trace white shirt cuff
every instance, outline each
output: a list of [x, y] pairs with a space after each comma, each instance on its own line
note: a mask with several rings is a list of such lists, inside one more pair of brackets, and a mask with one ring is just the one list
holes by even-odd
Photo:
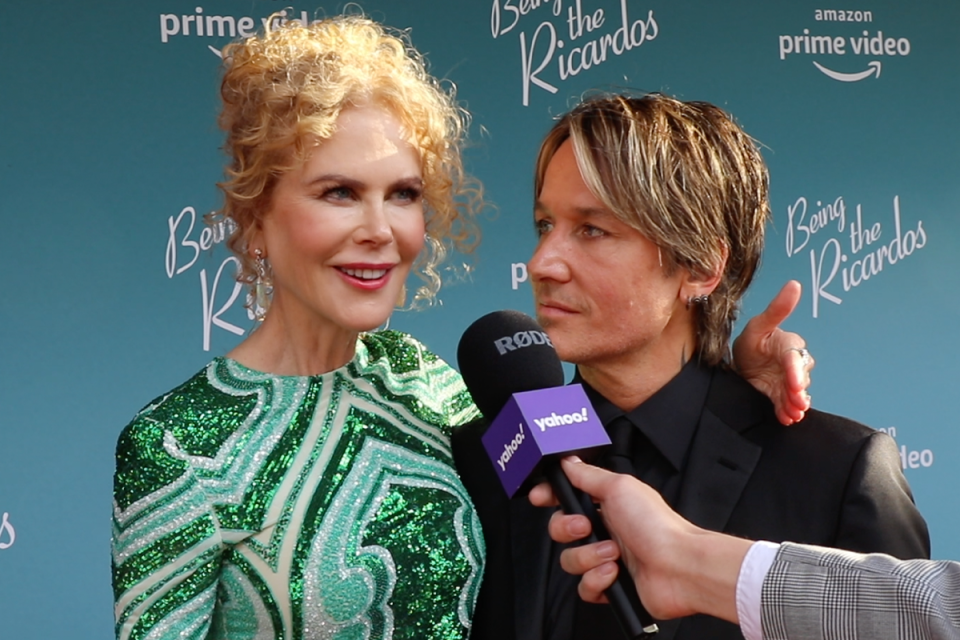
[[736, 600], [737, 610], [740, 626], [746, 640], [762, 640], [761, 603], [762, 588], [764, 580], [778, 552], [780, 545], [764, 541], [758, 541], [753, 544], [748, 551], [741, 565], [736, 588]]

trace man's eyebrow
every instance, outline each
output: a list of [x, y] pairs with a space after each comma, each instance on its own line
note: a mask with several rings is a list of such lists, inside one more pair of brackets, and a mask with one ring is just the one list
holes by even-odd
[[575, 207], [574, 210], [579, 216], [587, 218], [604, 217], [614, 217], [612, 213], [607, 209], [603, 207]]
[[[573, 212], [581, 218], [615, 217], [609, 210], [604, 207], [574, 207]], [[552, 212], [548, 206], [538, 199], [535, 203], [534, 207], [534, 211], [548, 215], [552, 215]]]

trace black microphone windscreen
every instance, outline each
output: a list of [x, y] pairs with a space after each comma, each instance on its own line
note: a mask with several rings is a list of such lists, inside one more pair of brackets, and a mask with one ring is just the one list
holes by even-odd
[[562, 386], [564, 382], [563, 367], [546, 333], [532, 317], [517, 311], [504, 310], [490, 313], [477, 320], [466, 329], [458, 345], [457, 359], [461, 374], [477, 406], [485, 417], [493, 420], [512, 394], [520, 392]]

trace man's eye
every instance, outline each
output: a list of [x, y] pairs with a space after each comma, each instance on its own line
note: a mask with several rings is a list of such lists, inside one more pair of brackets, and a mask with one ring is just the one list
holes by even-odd
[[541, 236], [549, 232], [552, 228], [552, 223], [545, 219], [535, 220], [535, 230], [538, 236]]
[[584, 235], [588, 237], [601, 237], [606, 235], [606, 231], [598, 227], [591, 225], [584, 225], [583, 230]]

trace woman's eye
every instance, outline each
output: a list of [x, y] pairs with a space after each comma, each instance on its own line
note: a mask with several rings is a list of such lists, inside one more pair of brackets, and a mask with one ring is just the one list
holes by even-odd
[[420, 190], [413, 188], [404, 188], [397, 191], [395, 195], [396, 199], [412, 202], [419, 201], [422, 195]]
[[349, 199], [352, 195], [352, 191], [347, 187], [339, 186], [328, 189], [324, 192], [322, 197], [334, 200], [342, 200]]

